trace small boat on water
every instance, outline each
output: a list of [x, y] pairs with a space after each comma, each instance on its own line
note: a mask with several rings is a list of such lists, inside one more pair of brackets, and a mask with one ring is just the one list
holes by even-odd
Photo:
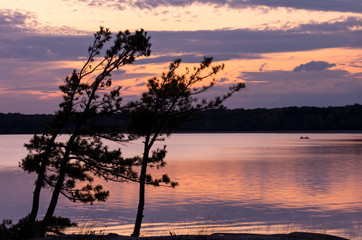
[[302, 136], [298, 139], [309, 139], [309, 137], [307, 136], [303, 137], [305, 136]]

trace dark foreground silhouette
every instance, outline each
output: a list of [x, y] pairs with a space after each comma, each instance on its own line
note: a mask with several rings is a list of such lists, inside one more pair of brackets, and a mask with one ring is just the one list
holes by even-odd
[[348, 240], [348, 239], [326, 234], [322, 234], [305, 232], [295, 232], [287, 234], [261, 234], [231, 233], [217, 233], [209, 235], [183, 235], [175, 236], [177, 235], [165, 236], [143, 237], [137, 237], [120, 236], [116, 234], [101, 235], [66, 235], [55, 237], [42, 238], [36, 240], [133, 240], [137, 239], [142, 240]]

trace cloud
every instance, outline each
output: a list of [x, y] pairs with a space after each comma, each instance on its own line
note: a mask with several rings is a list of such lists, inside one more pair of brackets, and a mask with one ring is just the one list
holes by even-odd
[[[207, 53], [205, 50], [203, 53], [183, 54], [168, 54], [165, 52], [161, 52], [166, 55], [161, 56], [141, 59], [137, 61], [134, 63], [135, 65], [155, 63], [160, 63], [171, 62], [178, 58], [182, 59], [183, 64], [184, 63], [198, 63], [203, 60], [204, 55], [205, 56], [212, 56], [214, 61], [225, 61], [233, 59], [260, 59], [262, 55], [252, 53], [220, 52]], [[153, 52], [159, 53], [157, 49]]]
[[194, 52], [202, 55], [207, 54], [213, 56], [219, 54], [231, 54], [250, 53], [254, 54], [278, 52], [301, 51], [329, 48], [346, 47], [353, 47], [362, 48], [362, 30], [352, 30], [362, 28], [362, 23], [361, 18], [349, 18], [338, 21], [323, 23], [316, 23], [304, 24], [294, 28], [285, 30], [277, 30], [267, 29], [261, 30], [245, 29], [223, 30], [187, 31], [174, 31], [150, 32], [151, 38], [153, 45], [153, 51], [159, 54], [164, 54], [172, 52]]
[[1, 9], [0, 12], [0, 26], [4, 26], [7, 27], [16, 25], [20, 24], [21, 25], [25, 24], [25, 20], [27, 19], [27, 16], [24, 14], [17, 12], [12, 11], [7, 9]]
[[[358, 0], [332, 0], [324, 1], [306, 0], [300, 1], [296, 0], [292, 1], [284, 0], [213, 0], [189, 0], [185, 1], [175, 0], [136, 0], [132, 1], [118, 0], [88, 0], [90, 6], [105, 6], [123, 9], [126, 7], [135, 7], [141, 9], [151, 9], [159, 7], [182, 7], [189, 6], [193, 4], [204, 4], [213, 5], [219, 7], [225, 6], [226, 7], [239, 9], [253, 7], [265, 7], [274, 8], [283, 7], [295, 9], [300, 9], [322, 11], [352, 12], [361, 13], [362, 11], [362, 3]], [[83, 1], [85, 0], [78, 0]]]
[[205, 5], [210, 5], [216, 7], [225, 7], [234, 9], [257, 8], [262, 8], [266, 10], [274, 8], [284, 7], [285, 8], [305, 10], [322, 11], [349, 12], [358, 13], [362, 13], [362, 4], [360, 0], [331, 0], [325, 1], [305, 0], [301, 1], [295, 0], [226, 0], [188, 0], [184, 1], [178, 0], [131, 0], [133, 1], [125, 0], [73, 0], [73, 1], [85, 3], [89, 6], [94, 7], [111, 8], [117, 10], [123, 10], [127, 8], [134, 8], [150, 10], [155, 8], [180, 7], [186, 7], [194, 4]]
[[[152, 47], [152, 53], [160, 56], [139, 61], [140, 64], [163, 62], [169, 62], [180, 56], [186, 62], [199, 62], [201, 56], [213, 56], [216, 61], [223, 61], [233, 59], [252, 59], [261, 58], [260, 54], [276, 52], [302, 51], [329, 48], [347, 47], [362, 48], [362, 29], [362, 23], [361, 18], [348, 18], [333, 22], [304, 24], [292, 29], [284, 30], [265, 29], [261, 30], [248, 29], [189, 31], [150, 31]], [[2, 24], [4, 31], [0, 32], [0, 58], [10, 58], [23, 59], [29, 61], [53, 61], [76, 60], [87, 55], [87, 48], [92, 40], [92, 34], [84, 35], [70, 35], [64, 36], [24, 33], [21, 37], [10, 34], [16, 29], [21, 34], [21, 27], [17, 28], [15, 23], [22, 25], [28, 16], [14, 13], [9, 21], [4, 19], [6, 14], [0, 15], [3, 17]], [[10, 24], [13, 28], [9, 30], [5, 27]]]
[[[285, 7], [297, 9], [301, 9], [323, 11], [327, 11], [348, 12], [353, 12], [362, 13], [362, 2], [358, 0], [334, 0], [324, 1], [306, 0], [300, 1], [296, 0], [292, 1], [288, 0], [250, 0], [242, 1], [236, 0], [227, 1], [229, 7], [236, 7], [234, 8], [242, 7], [246, 5], [253, 6], [281, 7]], [[215, 0], [217, 2], [219, 1]]]
[[301, 94], [306, 93], [318, 95], [319, 94], [324, 95], [328, 93], [344, 93], [362, 91], [361, 73], [351, 73], [347, 71], [338, 69], [336, 70], [329, 70], [327, 69], [323, 71], [303, 71], [299, 72], [291, 71], [283, 71], [279, 70], [275, 71], [255, 72], [241, 72], [239, 78], [246, 81], [247, 89], [257, 95], [261, 96], [264, 94], [273, 94], [277, 96], [280, 94], [289, 94], [293, 95], [295, 93]]
[[32, 114], [36, 113], [45, 114], [54, 113], [58, 108], [59, 103], [61, 102], [61, 98], [49, 98], [45, 101], [40, 99], [42, 98], [38, 95], [30, 94], [25, 92], [20, 94], [8, 93], [4, 93], [2, 92], [0, 96], [0, 103], [1, 101], [0, 110], [1, 113], [11, 113], [18, 112], [28, 114]]
[[136, 84], [137, 87], [144, 86], [148, 85], [147, 84], [146, 82], [141, 82], [143, 83]]
[[[357, 73], [353, 74], [345, 70], [329, 70], [327, 69], [323, 71], [304, 71], [298, 72], [294, 71], [285, 71], [279, 70], [259, 72], [241, 72], [239, 78], [248, 82], [254, 82], [273, 83], [273, 84], [277, 83], [281, 85], [287, 84], [291, 85], [294, 84], [300, 86], [305, 86], [307, 87], [313, 85], [315, 86], [320, 83], [323, 83], [320, 87], [325, 88], [327, 87], [323, 82], [327, 81], [332, 84], [338, 84], [342, 82], [352, 84], [352, 83], [361, 85], [362, 87], [362, 83], [360, 80], [361, 76]], [[346, 85], [345, 88], [352, 86], [350, 85]], [[287, 86], [285, 85], [283, 89]]]
[[359, 28], [359, 30], [362, 26], [362, 18], [360, 17], [349, 17], [345, 18], [337, 19], [327, 22], [322, 22], [320, 23], [314, 22], [303, 24], [293, 29], [296, 31], [306, 33], [311, 32], [321, 32], [325, 33], [330, 32], [347, 32], [354, 28]]
[[181, 58], [183, 62], [188, 63], [192, 62], [191, 63], [199, 61], [203, 58], [202, 57], [196, 54], [189, 54], [177, 55], [170, 53], [172, 54], [166, 54], [168, 55], [154, 57], [141, 59], [135, 62], [135, 64], [141, 64], [160, 63], [171, 62], [176, 59]]
[[154, 76], [155, 76], [155, 74], [151, 72], [142, 72], [132, 73], [128, 73], [120, 69], [116, 70], [117, 71], [112, 72], [112, 79], [115, 81], [119, 81], [131, 79], [138, 79], [136, 80], [137, 82], [139, 78], [150, 78]]
[[[81, 56], [85, 56], [87, 48], [92, 39], [91, 34], [87, 36], [79, 35], [80, 31], [73, 30], [72, 28], [57, 28], [46, 26], [42, 26], [37, 22], [36, 18], [32, 13], [7, 10], [0, 10], [0, 58], [7, 59], [19, 59], [31, 61], [52, 61], [73, 60], [77, 59]], [[67, 34], [71, 32], [71, 35], [60, 36], [59, 33]], [[51, 34], [54, 32], [58, 33], [58, 35]], [[48, 33], [46, 34], [42, 34], [43, 31]]]
[[[111, 8], [119, 10], [124, 10], [128, 4], [127, 5], [128, 1], [124, 0], [88, 0], [88, 5], [88, 6], [99, 7], [105, 8], [103, 7]], [[79, 0], [77, 1], [87, 2], [86, 0]]]
[[12, 58], [33, 61], [60, 61], [64, 60], [75, 59], [86, 54], [86, 50], [92, 39], [91, 34], [85, 35], [85, 32], [76, 30], [68, 27], [57, 27], [43, 26], [39, 24], [35, 15], [30, 12], [26, 12], [7, 10], [0, 10], [0, 58], [8, 59]]
[[24, 36], [23, 38], [13, 39], [1, 39], [2, 47], [0, 47], [0, 58], [13, 58], [31, 61], [56, 61], [73, 60], [77, 60], [81, 57], [86, 56], [87, 52], [87, 48], [92, 41], [92, 37], [78, 36], [47, 36], [39, 35], [37, 36]]
[[226, 78], [221, 78], [219, 81], [220, 83], [227, 82], [229, 80]]
[[13, 34], [18, 33], [22, 33], [27, 32], [27, 28], [36, 26], [38, 24], [34, 17], [31, 13], [27, 12], [22, 12], [14, 11], [6, 9], [0, 9], [0, 32], [5, 33], [11, 33]]
[[[63, 26], [64, 27], [58, 27], [46, 26], [39, 23], [36, 14], [28, 11], [17, 11], [6, 9], [0, 9], [0, 37], [7, 39], [16, 39], [25, 35], [32, 36], [36, 34], [55, 35], [60, 35], [58, 34], [67, 35], [82, 35], [87, 34], [87, 32], [75, 29], [75, 28]], [[11, 33], [11, 35], [8, 34]]]
[[260, 66], [259, 70], [261, 73], [264, 69], [268, 64], [266, 63], [264, 63]]
[[307, 72], [312, 71], [322, 71], [329, 68], [336, 66], [336, 64], [331, 64], [327, 62], [323, 61], [312, 61], [305, 64], [302, 64], [298, 66], [293, 69], [294, 72], [299, 72], [303, 71]]
[[349, 105], [362, 102], [362, 97], [359, 90], [352, 91], [348, 92], [330, 92], [332, 93], [324, 92], [319, 93], [311, 92], [295, 92], [291, 93], [285, 92], [277, 94], [270, 92], [260, 93], [256, 90], [250, 91], [246, 88], [245, 91], [233, 96], [233, 97], [227, 104], [228, 108], [244, 108], [248, 109], [261, 108], [274, 108], [296, 106], [302, 107], [303, 106], [315, 106], [319, 107], [338, 106], [342, 106]]
[[331, 70], [327, 69], [323, 71], [305, 72], [283, 71], [279, 70], [275, 71], [253, 72], [241, 72], [239, 78], [246, 81], [246, 88], [232, 98], [232, 102], [229, 102], [228, 107], [233, 108], [252, 108], [263, 107], [268, 108], [294, 106], [340, 106], [362, 102], [362, 90], [361, 73], [353, 73], [343, 70]]
[[0, 79], [0, 85], [1, 93], [6, 92], [16, 95], [20, 95], [19, 91], [23, 92], [27, 91], [30, 92], [39, 91], [44, 93], [51, 92], [58, 92], [59, 90], [58, 85], [63, 82], [63, 79], [72, 72], [72, 68], [61, 68], [56, 64], [33, 63], [23, 62], [12, 60], [0, 59], [0, 72], [2, 73]]

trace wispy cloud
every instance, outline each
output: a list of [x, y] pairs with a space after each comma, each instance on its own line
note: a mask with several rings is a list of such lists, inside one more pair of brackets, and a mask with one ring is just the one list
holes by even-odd
[[182, 7], [194, 4], [206, 4], [220, 7], [221, 6], [240, 9], [240, 8], [257, 7], [265, 7], [274, 8], [283, 7], [297, 9], [301, 9], [321, 11], [351, 12], [362, 13], [362, 3], [358, 0], [333, 0], [325, 1], [305, 0], [301, 1], [293, 0], [295, 1], [285, 0], [242, 0], [244, 1], [236, 0], [187, 0], [183, 1], [177, 0], [134, 0], [130, 1], [122, 0], [76, 0], [78, 1], [87, 2], [91, 6], [104, 6], [122, 9], [129, 7], [136, 7], [142, 9], [150, 9], [160, 7]]
[[[19, 36], [39, 34], [44, 35], [83, 35], [90, 34], [89, 32], [78, 30], [74, 28], [65, 26], [58, 27], [43, 25], [38, 21], [36, 14], [28, 11], [17, 11], [6, 9], [0, 9], [0, 37], [10, 39], [18, 38]], [[11, 35], [8, 34], [11, 33]]]

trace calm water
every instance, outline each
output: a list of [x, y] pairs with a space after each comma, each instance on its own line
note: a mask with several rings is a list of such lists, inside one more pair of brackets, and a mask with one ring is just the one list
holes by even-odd
[[[299, 140], [300, 134], [175, 134], [161, 144], [168, 144], [167, 167], [159, 171], [159, 175], [166, 172], [181, 185], [175, 189], [148, 187], [146, 194], [146, 204], [144, 222], [142, 229], [145, 235], [159, 234], [168, 235], [170, 230], [178, 234], [224, 232], [283, 233], [294, 231], [310, 231], [338, 235], [353, 239], [362, 240], [362, 134], [308, 134], [309, 140]], [[81, 228], [72, 230], [76, 232], [91, 230], [111, 232], [128, 235], [131, 233], [136, 214], [138, 186], [132, 183], [104, 183], [112, 194], [107, 202], [90, 205], [72, 203], [62, 198], [56, 210], [56, 215], [69, 217], [80, 224]], [[35, 176], [23, 172], [17, 168], [18, 161], [27, 154], [22, 145], [32, 137], [28, 135], [0, 135], [0, 219], [19, 219], [30, 211], [33, 186]], [[142, 149], [140, 143], [122, 146], [124, 155], [140, 154]], [[42, 194], [42, 215], [49, 200], [49, 189]]]

